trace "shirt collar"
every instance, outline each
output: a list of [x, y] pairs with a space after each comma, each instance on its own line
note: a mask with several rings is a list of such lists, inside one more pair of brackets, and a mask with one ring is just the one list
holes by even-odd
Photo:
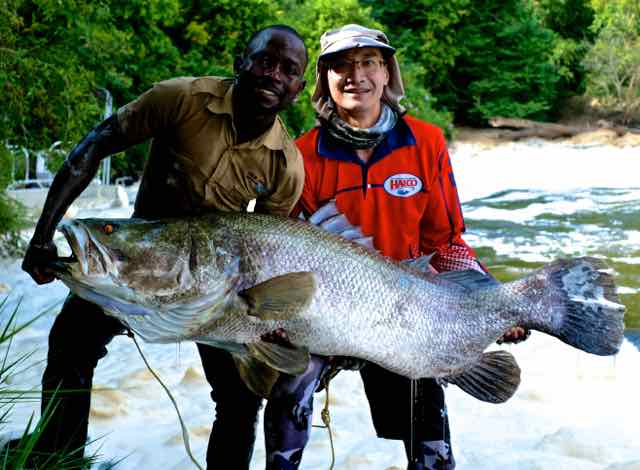
[[[224, 114], [229, 115], [233, 123], [233, 108], [232, 104], [233, 84], [233, 79], [228, 78], [210, 77], [200, 77], [195, 80], [192, 85], [192, 94], [205, 93], [212, 96], [207, 102], [206, 107], [209, 111], [215, 114]], [[285, 150], [285, 142], [291, 140], [280, 117], [277, 116], [271, 128], [253, 140], [237, 145], [241, 147], [255, 149], [264, 146], [272, 150]], [[283, 152], [288, 156], [289, 152]]]
[[[403, 118], [399, 118], [396, 124], [392, 130], [388, 132], [382, 142], [376, 147], [372, 156], [367, 164], [369, 166], [387, 156], [396, 150], [403, 147], [416, 145], [416, 140], [412, 131]], [[363, 165], [365, 164], [359, 159], [354, 151], [341, 145], [331, 138], [329, 134], [322, 125], [320, 129], [317, 147], [318, 154], [323, 157], [331, 159], [355, 163]]]

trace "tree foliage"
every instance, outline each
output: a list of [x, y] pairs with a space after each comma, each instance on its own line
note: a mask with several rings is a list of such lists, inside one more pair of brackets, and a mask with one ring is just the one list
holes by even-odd
[[586, 71], [583, 65], [583, 60], [595, 36], [594, 32], [591, 27], [595, 17], [595, 12], [589, 0], [535, 0], [537, 14], [542, 18], [542, 24], [554, 32], [555, 36], [554, 46], [551, 56], [551, 62], [557, 67], [560, 77], [558, 85], [559, 99], [558, 105], [563, 105], [564, 98], [584, 92]]
[[551, 31], [543, 27], [540, 20], [529, 3], [521, 0], [511, 0], [497, 3], [492, 1], [475, 1], [467, 21], [459, 27], [458, 34], [463, 49], [450, 76], [458, 107], [458, 116], [471, 123], [482, 124], [489, 118], [497, 115], [543, 119], [548, 117], [547, 112], [552, 109], [557, 95], [556, 84], [559, 78], [558, 70], [552, 62], [549, 51], [553, 50], [554, 37]]
[[424, 68], [424, 82], [429, 89], [440, 88], [448, 81], [448, 75], [462, 52], [463, 46], [457, 33], [458, 26], [469, 16], [474, 1], [470, 0], [453, 0], [445, 2], [434, 0], [393, 0], [382, 2], [371, 0], [364, 0], [364, 4], [371, 5], [374, 17], [385, 25], [385, 29], [393, 39], [393, 43], [402, 50], [409, 61], [418, 64]]
[[587, 94], [598, 99], [605, 111], [619, 115], [622, 123], [640, 122], [640, 1], [623, 0], [616, 2], [602, 2], [598, 0], [593, 2], [597, 13], [593, 28], [599, 34], [585, 58], [583, 64], [589, 72], [587, 82]]
[[553, 62], [551, 53], [555, 39], [551, 30], [543, 26], [531, 3], [525, 0], [511, 0], [498, 2], [486, 1], [454, 0], [450, 2], [394, 0], [381, 3], [366, 0], [373, 8], [374, 16], [384, 23], [386, 28], [394, 33], [411, 61], [424, 67], [423, 86], [431, 91], [447, 109], [452, 110], [458, 122], [481, 124], [489, 117], [498, 114], [520, 117], [544, 118], [549, 110], [553, 108], [557, 97], [556, 82], [560, 79], [559, 69]]

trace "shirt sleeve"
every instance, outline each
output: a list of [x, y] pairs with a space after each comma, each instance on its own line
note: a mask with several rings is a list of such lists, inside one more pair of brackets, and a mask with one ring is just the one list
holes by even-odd
[[434, 171], [435, 177], [432, 183], [427, 206], [421, 221], [420, 249], [423, 254], [435, 253], [430, 263], [438, 271], [446, 271], [468, 269], [475, 269], [485, 272], [484, 267], [477, 261], [475, 253], [462, 238], [462, 234], [465, 230], [465, 225], [457, 190], [452, 166], [443, 136], [440, 135], [439, 143], [436, 147], [436, 156]]
[[278, 177], [278, 186], [270, 196], [256, 200], [255, 212], [262, 213], [286, 216], [290, 215], [303, 190], [304, 180], [304, 169], [300, 152], [296, 147], [295, 150], [296, 154], [294, 158], [286, 160], [286, 164], [282, 165], [280, 173]]
[[170, 131], [185, 113], [190, 93], [189, 81], [183, 78], [178, 78], [157, 83], [150, 89], [131, 102], [118, 109], [117, 118], [120, 129], [130, 146]]

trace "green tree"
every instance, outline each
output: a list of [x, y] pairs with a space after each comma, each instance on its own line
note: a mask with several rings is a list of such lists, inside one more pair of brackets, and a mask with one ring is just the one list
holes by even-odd
[[363, 3], [371, 7], [374, 18], [385, 25], [385, 31], [393, 38], [395, 43], [403, 52], [408, 61], [420, 65], [424, 70], [424, 83], [427, 88], [440, 89], [447, 83], [449, 73], [464, 50], [456, 31], [464, 20], [472, 12], [473, 0], [453, 0], [445, 2], [434, 0], [390, 0], [383, 2], [372, 0], [362, 0]]
[[599, 33], [595, 42], [584, 59], [584, 64], [588, 72], [586, 94], [598, 98], [602, 108], [625, 124], [640, 122], [640, 3], [636, 0], [621, 0], [617, 2], [604, 2], [594, 0], [593, 4], [596, 11], [596, 18], [593, 29]]
[[498, 115], [546, 119], [557, 98], [557, 84], [560, 74], [551, 59], [551, 53], [554, 49], [554, 34], [548, 29], [543, 27], [530, 2], [519, 0], [496, 2], [483, 0], [474, 2], [470, 13], [457, 31], [457, 39], [463, 49], [449, 75], [450, 81], [443, 91], [448, 98], [455, 97], [456, 117], [462, 121], [474, 124], [484, 124], [488, 118]]
[[[583, 65], [583, 60], [593, 41], [595, 35], [591, 27], [594, 21], [595, 13], [589, 0], [535, 0], [536, 9], [542, 19], [543, 25], [553, 31], [556, 36], [555, 45], [550, 59], [557, 68], [560, 75], [558, 86], [559, 95], [564, 98], [582, 94], [585, 88], [585, 76], [586, 72]], [[562, 101], [557, 104], [562, 105]]]

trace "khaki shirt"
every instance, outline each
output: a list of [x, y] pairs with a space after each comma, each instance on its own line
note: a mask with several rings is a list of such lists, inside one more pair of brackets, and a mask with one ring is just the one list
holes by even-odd
[[229, 211], [245, 211], [250, 200], [256, 199], [256, 212], [288, 215], [301, 193], [304, 181], [304, 170], [301, 155], [278, 116], [271, 128], [256, 139], [238, 145], [232, 118], [232, 80], [213, 77], [187, 78], [182, 77], [161, 82], [117, 111], [117, 119], [125, 139], [132, 145], [153, 138], [135, 205], [135, 215], [141, 217], [169, 217], [195, 214], [214, 209]]

